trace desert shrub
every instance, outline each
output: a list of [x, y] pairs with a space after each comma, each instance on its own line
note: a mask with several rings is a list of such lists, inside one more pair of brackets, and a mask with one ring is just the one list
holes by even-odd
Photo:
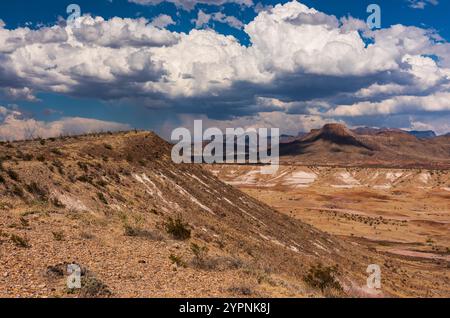
[[60, 149], [56, 148], [53, 148], [51, 151], [51, 153], [56, 154], [54, 155], [62, 156], [63, 154], [63, 153]]
[[178, 256], [174, 254], [171, 254], [169, 257], [169, 258], [172, 263], [172, 264], [176, 264], [179, 267], [186, 267], [186, 263], [183, 260], [181, 256]]
[[252, 289], [250, 287], [246, 286], [234, 286], [229, 288], [228, 287], [228, 292], [231, 292], [229, 293], [245, 296], [251, 296], [253, 293]]
[[132, 237], [140, 235], [138, 229], [128, 224], [124, 224], [123, 229], [124, 227], [124, 233], [126, 236], [130, 236]]
[[64, 164], [59, 160], [54, 160], [51, 164], [57, 168], [59, 173], [62, 175], [64, 175]]
[[43, 139], [42, 138], [39, 142], [41, 146], [42, 144], [42, 146], [46, 144], [46, 141]]
[[86, 163], [78, 161], [77, 164], [79, 167], [81, 169], [86, 172], [88, 171], [88, 165]]
[[104, 194], [100, 192], [98, 192], [97, 195], [100, 201], [105, 204], [108, 205], [108, 202]]
[[113, 146], [110, 144], [104, 144], [104, 147], [109, 150], [113, 150]]
[[309, 285], [314, 288], [319, 289], [323, 292], [328, 289], [342, 290], [341, 284], [337, 281], [336, 277], [339, 271], [337, 266], [323, 266], [320, 262], [316, 265], [311, 266], [308, 272], [304, 277], [305, 282]]
[[11, 234], [10, 238], [13, 243], [17, 246], [23, 248], [29, 248], [30, 246], [30, 245], [27, 239], [15, 234]]
[[87, 298], [108, 297], [112, 295], [112, 293], [107, 285], [100, 280], [95, 277], [91, 274], [87, 274], [81, 279], [82, 287], [80, 293], [80, 297], [85, 298]]
[[28, 220], [24, 217], [23, 216], [18, 220], [20, 220], [22, 227], [29, 227], [29, 225], [30, 225]]
[[41, 154], [42, 155], [38, 155], [36, 159], [40, 162], [45, 162], [46, 160], [45, 156]]
[[47, 277], [53, 279], [63, 278], [64, 277], [67, 265], [65, 264], [56, 264], [58, 265], [53, 265], [47, 266], [47, 268], [44, 274]]
[[54, 240], [57, 241], [63, 241], [65, 237], [63, 231], [54, 231], [56, 232], [52, 232]]
[[147, 239], [159, 241], [163, 240], [163, 238], [159, 233], [155, 233], [138, 227], [131, 226], [131, 225], [127, 223], [123, 226], [124, 230], [124, 234], [127, 236], [134, 237], [141, 237]]
[[77, 181], [77, 177], [75, 175], [71, 174], [68, 176], [68, 178], [71, 183], [75, 183]]
[[208, 248], [205, 246], [200, 246], [196, 243], [192, 243], [191, 246], [191, 250], [194, 256], [193, 261], [192, 261], [195, 266], [200, 268], [204, 268], [207, 264], [206, 259], [207, 261]]
[[19, 177], [17, 173], [13, 170], [12, 169], [8, 169], [7, 172], [8, 176], [13, 180], [15, 181], [19, 181]]
[[189, 229], [187, 224], [185, 224], [181, 216], [178, 216], [174, 219], [170, 217], [169, 218], [165, 225], [165, 228], [168, 234], [169, 234], [173, 237], [178, 240], [186, 240], [190, 238], [191, 236], [191, 230]]
[[12, 194], [17, 196], [21, 198], [25, 197], [24, 196], [24, 192], [23, 189], [19, 186], [18, 185], [14, 185], [12, 189]]
[[35, 157], [31, 154], [24, 154], [22, 158], [23, 158], [24, 161], [32, 161], [34, 158]]
[[3, 176], [1, 174], [0, 176], [0, 183], [5, 183], [6, 182]]
[[126, 157], [126, 161], [128, 161], [130, 163], [134, 162], [134, 158], [132, 154], [130, 153], [128, 153]]
[[49, 200], [48, 199], [48, 191], [44, 188], [40, 186], [35, 182], [32, 182], [32, 183], [25, 186], [26, 190], [30, 193], [36, 196], [42, 200], [45, 201]]
[[77, 179], [78, 181], [86, 183], [92, 183], [93, 181], [91, 177], [87, 175], [81, 175], [83, 176], [79, 176]]
[[102, 187], [106, 187], [108, 184], [106, 181], [101, 179], [102, 180], [99, 180], [95, 183], [99, 186]]

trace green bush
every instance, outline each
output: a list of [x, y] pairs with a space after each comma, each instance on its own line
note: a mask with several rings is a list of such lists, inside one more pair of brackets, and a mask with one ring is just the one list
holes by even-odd
[[15, 234], [12, 234], [10, 237], [11, 241], [17, 246], [23, 248], [29, 248], [30, 246], [30, 245], [27, 239]]
[[169, 257], [169, 258], [172, 263], [172, 264], [176, 264], [179, 267], [186, 267], [186, 263], [182, 260], [182, 257], [172, 254]]
[[170, 217], [169, 218], [165, 225], [166, 230], [168, 234], [172, 235], [175, 239], [180, 240], [186, 240], [190, 238], [191, 236], [191, 231], [188, 227], [188, 225], [184, 223], [181, 216], [177, 216], [176, 220]]
[[51, 151], [52, 153], [56, 155], [61, 156], [63, 155], [63, 152], [59, 149], [57, 148], [53, 148]]
[[193, 262], [194, 265], [201, 268], [206, 266], [206, 260], [208, 252], [208, 248], [205, 246], [199, 246], [198, 244], [194, 243], [192, 243], [191, 246], [191, 250], [194, 255]]
[[103, 193], [99, 192], [98, 191], [97, 195], [100, 201], [106, 205], [108, 205], [108, 202], [106, 198]]

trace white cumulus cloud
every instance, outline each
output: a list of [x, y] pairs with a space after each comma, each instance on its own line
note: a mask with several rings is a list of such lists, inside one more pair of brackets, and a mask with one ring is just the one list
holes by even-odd
[[23, 117], [20, 111], [10, 109], [0, 106], [0, 140], [5, 141], [24, 140], [36, 138], [43, 138], [58, 137], [62, 135], [74, 135], [86, 133], [113, 131], [129, 130], [130, 126], [124, 124], [93, 119], [86, 118], [72, 117], [63, 118], [56, 121], [48, 122], [38, 121], [34, 119], [28, 119]]
[[[397, 25], [384, 29], [371, 31], [366, 29], [363, 21], [349, 17], [340, 18], [320, 12], [294, 0], [259, 12], [254, 20], [245, 25], [220, 12], [211, 14], [200, 11], [196, 23], [199, 28], [212, 21], [227, 23], [243, 29], [250, 39], [250, 45], [243, 45], [234, 37], [221, 34], [212, 29], [194, 29], [187, 33], [172, 32], [164, 28], [174, 22], [169, 16], [160, 16], [151, 22], [144, 19], [105, 18], [86, 16], [79, 18], [79, 28], [63, 24], [34, 30], [26, 28], [8, 29], [0, 23], [0, 93], [13, 99], [33, 100], [36, 93], [48, 92], [118, 101], [125, 100], [156, 108], [170, 108], [176, 112], [204, 114], [216, 118], [232, 118], [256, 115], [263, 112], [272, 112], [320, 116], [373, 116], [398, 113], [433, 112], [450, 113], [445, 99], [450, 91], [450, 45], [433, 31], [420, 28]], [[188, 8], [202, 1], [174, 1], [175, 4]], [[141, 4], [158, 4], [158, 0], [140, 0]], [[233, 1], [249, 6], [252, 1]], [[222, 4], [231, 1], [217, 0], [214, 4]]]

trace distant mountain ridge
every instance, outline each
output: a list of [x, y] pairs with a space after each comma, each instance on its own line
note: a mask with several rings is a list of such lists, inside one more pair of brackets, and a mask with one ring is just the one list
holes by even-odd
[[312, 164], [346, 166], [373, 166], [415, 168], [427, 168], [446, 169], [450, 168], [450, 138], [443, 136], [438, 137], [432, 131], [420, 132], [415, 131], [410, 132], [399, 129], [380, 128], [360, 127], [352, 130], [341, 124], [327, 124], [320, 129], [314, 129], [303, 138], [297, 138], [293, 141], [280, 144], [281, 161], [296, 164]]
[[[450, 132], [442, 135], [438, 135], [435, 131], [431, 130], [412, 130], [410, 131], [397, 128], [390, 128], [384, 127], [380, 128], [368, 127], [358, 127], [350, 130], [354, 133], [358, 135], [376, 135], [382, 133], [390, 132], [405, 133], [409, 134], [420, 139], [429, 139], [441, 136], [450, 136]], [[304, 132], [298, 132], [297, 136], [286, 134], [280, 135], [280, 142], [284, 143], [292, 141], [306, 137], [310, 133]], [[318, 129], [314, 129], [316, 130], [311, 131], [318, 131]]]

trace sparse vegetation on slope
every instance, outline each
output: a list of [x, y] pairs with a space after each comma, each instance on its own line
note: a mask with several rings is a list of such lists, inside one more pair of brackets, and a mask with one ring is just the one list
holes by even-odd
[[[170, 146], [151, 132], [130, 132], [113, 134], [99, 134], [23, 142], [1, 145], [4, 183], [0, 183], [0, 231], [9, 237], [1, 239], [2, 263], [9, 276], [3, 280], [0, 296], [46, 297], [106, 297], [110, 295], [123, 297], [213, 296], [321, 296], [321, 290], [312, 290], [304, 280], [311, 265], [319, 261], [339, 264], [343, 287], [365, 284], [367, 260], [384, 264], [384, 257], [350, 244], [276, 211], [219, 180], [198, 165], [174, 164], [170, 157]], [[97, 280], [85, 285], [86, 291], [67, 293], [64, 286], [67, 274], [42, 276], [48, 267], [72, 262], [87, 264]], [[35, 152], [34, 159], [16, 158], [18, 148], [25, 154]], [[23, 278], [24, 266], [30, 269], [30, 277]], [[13, 179], [6, 171], [13, 171], [18, 175]], [[387, 283], [386, 291], [396, 293]], [[11, 238], [12, 233], [23, 239]]]

